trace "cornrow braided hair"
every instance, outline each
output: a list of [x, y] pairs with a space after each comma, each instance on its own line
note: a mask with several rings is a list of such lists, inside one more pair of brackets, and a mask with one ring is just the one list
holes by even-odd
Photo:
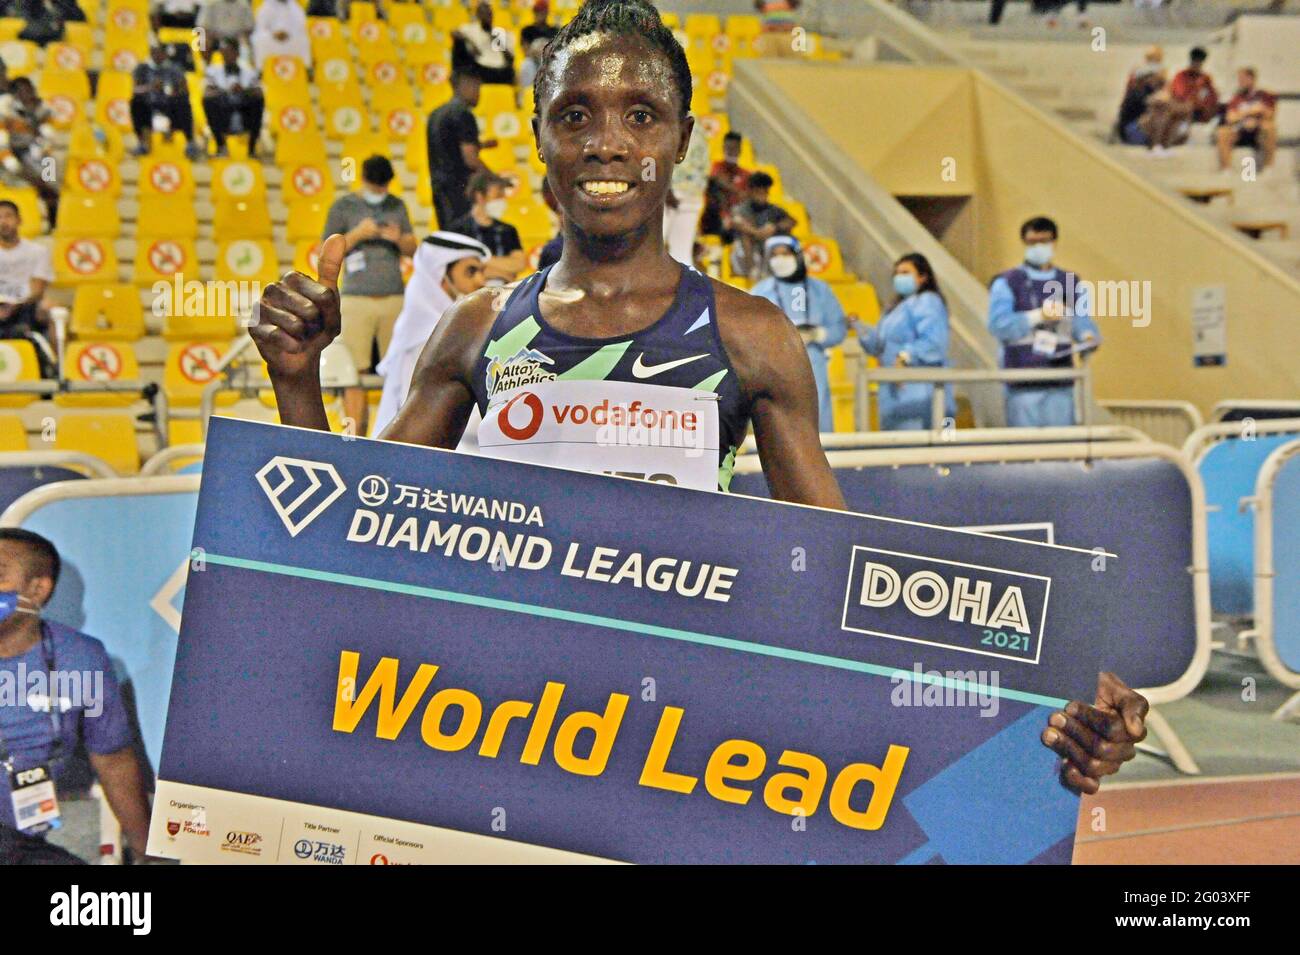
[[685, 52], [672, 31], [664, 25], [657, 9], [647, 0], [587, 0], [574, 18], [564, 25], [544, 50], [534, 82], [534, 112], [539, 115], [539, 105], [552, 83], [550, 74], [555, 56], [576, 40], [591, 34], [607, 34], [623, 37], [633, 37], [662, 52], [669, 62], [680, 98], [680, 116], [684, 118], [688, 113], [693, 87]]

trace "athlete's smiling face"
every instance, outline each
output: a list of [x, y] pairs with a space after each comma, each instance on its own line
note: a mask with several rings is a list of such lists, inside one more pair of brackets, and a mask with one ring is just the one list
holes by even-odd
[[538, 116], [533, 119], [534, 132], [551, 187], [566, 216], [579, 230], [596, 237], [612, 237], [631, 232], [649, 222], [660, 223], [674, 165], [685, 152], [693, 123], [692, 117], [682, 118], [682, 103], [668, 58], [656, 48], [636, 39], [593, 33], [580, 38], [557, 53], [550, 65]]

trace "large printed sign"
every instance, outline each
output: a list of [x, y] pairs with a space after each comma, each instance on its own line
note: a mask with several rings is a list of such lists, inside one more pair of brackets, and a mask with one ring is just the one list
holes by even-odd
[[150, 841], [150, 853], [207, 862], [323, 864], [598, 858], [638, 862], [1069, 862], [1078, 802], [1056, 782], [1055, 757], [1038, 742], [1049, 714], [1068, 698], [1092, 696], [1100, 663], [1086, 633], [1107, 626], [1107, 591], [1115, 575], [1092, 572], [1093, 552], [906, 522], [217, 417], [211, 424]]

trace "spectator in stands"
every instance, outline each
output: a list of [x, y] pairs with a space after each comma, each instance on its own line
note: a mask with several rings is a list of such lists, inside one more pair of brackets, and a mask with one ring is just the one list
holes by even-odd
[[[1075, 274], [1054, 265], [1055, 243], [1059, 233], [1056, 224], [1047, 217], [1034, 217], [1022, 224], [1020, 235], [1025, 248], [1023, 264], [997, 275], [990, 288], [988, 328], [1003, 346], [1003, 368], [1072, 368], [1078, 344], [1090, 349], [1100, 344], [1100, 334], [1091, 316], [1088, 291]], [[1074, 385], [1070, 382], [1009, 384], [1006, 388], [1006, 421], [1010, 427], [1066, 426], [1075, 424]]]
[[1231, 162], [1231, 154], [1234, 147], [1247, 147], [1258, 151], [1260, 172], [1271, 165], [1276, 151], [1277, 139], [1275, 120], [1277, 96], [1258, 87], [1256, 69], [1249, 67], [1238, 70], [1238, 90], [1227, 105], [1223, 120], [1215, 133], [1220, 170], [1227, 170]]
[[827, 282], [808, 276], [800, 244], [793, 236], [777, 235], [766, 239], [762, 246], [771, 275], [756, 284], [751, 290], [751, 294], [764, 298], [779, 306], [799, 331], [810, 361], [819, 398], [819, 430], [826, 433], [834, 430], [831, 395], [828, 370], [829, 350], [839, 345], [846, 337], [847, 325], [843, 309]]
[[471, 173], [488, 170], [480, 157], [480, 149], [496, 146], [495, 139], [480, 143], [478, 124], [472, 110], [478, 105], [481, 85], [476, 73], [471, 70], [457, 70], [452, 73], [453, 96], [449, 101], [431, 112], [426, 123], [428, 159], [437, 222], [440, 229], [446, 229], [470, 211], [471, 203], [466, 191]]
[[50, 250], [42, 244], [24, 239], [20, 235], [21, 213], [15, 202], [0, 198], [0, 339], [26, 339], [35, 345], [42, 378], [52, 379], [58, 376], [53, 352], [48, 342], [49, 316], [43, 301], [44, 293], [54, 278]]
[[1117, 135], [1121, 142], [1131, 145], [1148, 145], [1150, 141], [1144, 128], [1143, 117], [1147, 115], [1153, 97], [1157, 95], [1164, 84], [1163, 74], [1156, 72], [1137, 76], [1128, 87], [1120, 107], [1116, 127]]
[[797, 55], [792, 39], [796, 23], [795, 14], [801, 4], [801, 0], [754, 0], [754, 7], [758, 12], [761, 22], [759, 35], [755, 39], [755, 49], [760, 57], [791, 57]]
[[25, 25], [17, 35], [17, 39], [28, 41], [43, 46], [62, 39], [64, 32], [64, 21], [59, 11], [50, 0], [15, 0], [8, 15], [25, 21]]
[[201, 0], [155, 0], [151, 10], [151, 22], [155, 31], [165, 27], [191, 29], [197, 25]]
[[[57, 788], [66, 780], [71, 759], [83, 748], [132, 851], [141, 860], [145, 855], [150, 812], [142, 766], [136, 751], [136, 734], [122, 699], [112, 662], [101, 641], [40, 616], [58, 582], [62, 562], [55, 547], [42, 536], [17, 527], [0, 529], [0, 678], [20, 690], [10, 704], [0, 706], [0, 761], [8, 770], [0, 774], [0, 864], [78, 864], [85, 861], [46, 841], [48, 831], [59, 822]], [[41, 781], [15, 792], [15, 773], [43, 769]]]
[[1163, 61], [1163, 48], [1158, 45], [1149, 46], [1144, 54], [1143, 62], [1131, 71], [1126, 82], [1126, 92], [1131, 89], [1138, 81], [1157, 74], [1164, 78], [1165, 72]]
[[277, 56], [294, 56], [308, 68], [311, 64], [311, 51], [307, 27], [306, 13], [296, 0], [265, 0], [257, 11], [254, 31], [251, 38], [255, 66], [260, 71], [269, 58]]
[[1141, 127], [1149, 141], [1149, 147], [1155, 156], [1165, 156], [1170, 148], [1186, 142], [1192, 123], [1207, 123], [1218, 114], [1218, 96], [1211, 77], [1202, 69], [1208, 55], [1204, 49], [1198, 47], [1191, 50], [1188, 67], [1178, 72], [1168, 86], [1148, 99], [1148, 108], [1141, 121]]
[[187, 154], [193, 161], [202, 155], [194, 136], [193, 119], [189, 93], [182, 67], [169, 59], [169, 50], [161, 44], [155, 43], [150, 49], [151, 61], [138, 64], [133, 72], [133, 89], [130, 105], [132, 124], [137, 140], [136, 154], [142, 156], [150, 153], [153, 131], [158, 130], [166, 133], [169, 138], [178, 129], [187, 140]]
[[692, 267], [695, 263], [695, 247], [709, 179], [709, 143], [702, 133], [695, 133], [691, 137], [686, 150], [673, 168], [671, 186], [665, 209], [664, 234], [669, 253], [676, 260]]
[[755, 279], [762, 275], [765, 264], [763, 249], [765, 241], [774, 236], [788, 234], [797, 225], [787, 211], [769, 201], [770, 190], [774, 183], [772, 176], [758, 170], [749, 176], [747, 184], [747, 197], [733, 209], [732, 226], [739, 240], [733, 246], [733, 273]]
[[423, 240], [415, 254], [413, 271], [405, 292], [403, 304], [392, 333], [392, 338], [376, 371], [384, 377], [384, 386], [373, 432], [379, 434], [391, 422], [406, 399], [417, 360], [445, 311], [458, 299], [483, 287], [485, 283], [485, 267], [491, 254], [490, 249], [476, 240], [454, 232], [438, 231]]
[[487, 0], [477, 3], [475, 18], [468, 23], [454, 30], [452, 36], [452, 70], [475, 70], [483, 83], [510, 84], [515, 83], [514, 60], [514, 42], [508, 31], [501, 27], [494, 27], [492, 6]]
[[222, 42], [222, 63], [208, 63], [204, 73], [205, 82], [203, 100], [204, 111], [217, 148], [215, 155], [220, 158], [228, 155], [226, 140], [228, 134], [243, 132], [248, 133], [248, 153], [251, 159], [256, 156], [256, 144], [260, 135], [265, 104], [257, 72], [239, 58], [239, 43], [232, 38]]
[[[898, 260], [894, 265], [893, 287], [896, 294], [893, 305], [876, 326], [857, 324], [856, 331], [864, 351], [878, 358], [882, 367], [944, 367], [948, 365], [949, 321], [946, 303], [928, 259], [919, 253], [909, 253]], [[881, 383], [877, 394], [881, 430], [922, 430], [941, 427], [941, 422], [933, 421], [932, 407], [934, 384], [916, 383]], [[955, 417], [955, 405], [950, 384], [946, 387], [945, 416]]]
[[[414, 254], [418, 245], [404, 201], [390, 193], [389, 186], [395, 175], [391, 162], [384, 156], [374, 155], [362, 162], [362, 188], [337, 199], [329, 210], [321, 239], [343, 233], [347, 246], [340, 300], [341, 338], [359, 372], [372, 368], [372, 351], [377, 340], [379, 356], [386, 354], [394, 325], [402, 307], [404, 286], [400, 265], [401, 256]], [[366, 435], [368, 423], [368, 404], [364, 388], [345, 389], [344, 412], [355, 423], [356, 434]]]
[[238, 44], [251, 35], [255, 28], [255, 20], [248, 0], [207, 0], [200, 10], [197, 26], [205, 31], [203, 49], [206, 60], [211, 60], [213, 53], [224, 48], [227, 41], [234, 41], [238, 50]]
[[710, 172], [706, 196], [706, 205], [701, 219], [700, 230], [703, 234], [720, 236], [724, 244], [729, 244], [735, 239], [731, 219], [734, 208], [746, 195], [750, 172], [738, 165], [744, 138], [740, 133], [733, 130], [725, 134], [723, 144], [723, 159], [715, 162]]
[[473, 204], [470, 212], [453, 222], [447, 231], [472, 238], [488, 249], [490, 257], [484, 264], [484, 276], [488, 285], [503, 285], [513, 281], [523, 269], [526, 263], [519, 235], [514, 226], [501, 221], [507, 206], [505, 194], [509, 181], [489, 171], [478, 171], [470, 178], [468, 191]]
[[41, 100], [30, 78], [20, 77], [8, 82], [8, 92], [0, 95], [0, 181], [33, 187], [46, 207], [48, 224], [51, 232], [56, 224], [60, 194], [58, 186], [53, 182], [55, 164], [50, 142], [52, 127], [48, 124], [52, 113]]
[[549, 24], [549, 0], [536, 0], [532, 7], [534, 20], [522, 28], [520, 32], [522, 46], [529, 48], [533, 42], [540, 39], [549, 42], [558, 32], [559, 28]]

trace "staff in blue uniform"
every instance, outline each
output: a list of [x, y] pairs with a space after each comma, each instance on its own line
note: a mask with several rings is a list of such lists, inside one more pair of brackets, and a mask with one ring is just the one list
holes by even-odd
[[[1088, 291], [1075, 274], [1054, 265], [1054, 245], [1059, 233], [1053, 220], [1038, 216], [1023, 223], [1020, 234], [1025, 247], [1024, 263], [997, 276], [990, 287], [988, 329], [1003, 344], [1003, 368], [1072, 368], [1078, 344], [1090, 349], [1100, 344], [1100, 334], [1091, 314]], [[1013, 427], [1069, 426], [1075, 424], [1074, 382], [1009, 384], [1006, 388], [1006, 423]]]
[[[928, 260], [920, 253], [908, 253], [895, 262], [893, 284], [897, 297], [894, 304], [877, 325], [859, 324], [856, 329], [862, 348], [878, 358], [882, 367], [944, 367], [948, 366], [949, 327], [946, 303]], [[878, 397], [881, 430], [922, 430], [940, 426], [941, 422], [932, 422], [933, 384], [916, 383], [881, 383]], [[952, 388], [949, 384], [945, 389], [945, 415], [950, 418], [956, 414]]]
[[800, 244], [793, 236], [781, 235], [768, 238], [764, 244], [764, 254], [772, 274], [759, 282], [751, 289], [751, 294], [767, 299], [780, 307], [797, 328], [804, 343], [812, 368], [819, 398], [819, 430], [826, 433], [834, 430], [828, 369], [829, 361], [828, 351], [843, 341], [847, 333], [847, 322], [843, 308], [826, 282], [808, 275]]

